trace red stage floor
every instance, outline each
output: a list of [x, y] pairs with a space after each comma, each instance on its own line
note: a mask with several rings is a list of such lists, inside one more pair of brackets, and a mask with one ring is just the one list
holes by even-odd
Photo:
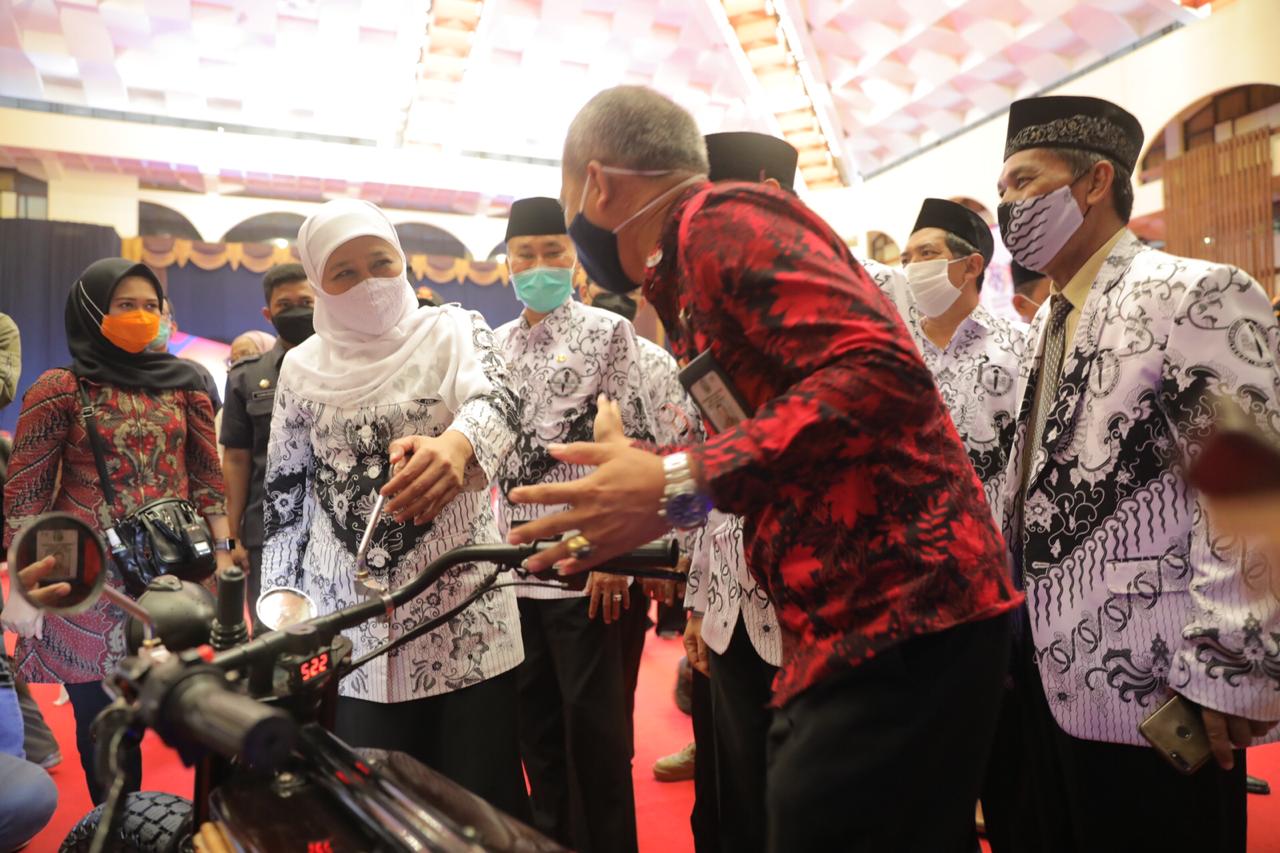
[[[692, 782], [659, 784], [652, 778], [651, 767], [655, 759], [682, 748], [691, 738], [690, 719], [675, 708], [672, 693], [676, 663], [683, 652], [679, 641], [658, 639], [650, 635], [643, 659], [637, 702], [637, 755], [635, 767], [637, 814], [641, 850], [645, 853], [689, 853], [693, 848], [688, 818], [693, 798]], [[64, 763], [51, 772], [63, 796], [57, 815], [28, 849], [32, 853], [50, 853], [90, 806], [74, 744], [71, 706], [53, 706], [57, 686], [33, 686], [33, 690], [62, 745]], [[1250, 852], [1263, 853], [1280, 850], [1280, 744], [1250, 751], [1250, 771], [1272, 781], [1278, 793], [1264, 797], [1250, 796]], [[190, 773], [183, 768], [175, 754], [150, 734], [144, 745], [144, 788], [190, 795]]]

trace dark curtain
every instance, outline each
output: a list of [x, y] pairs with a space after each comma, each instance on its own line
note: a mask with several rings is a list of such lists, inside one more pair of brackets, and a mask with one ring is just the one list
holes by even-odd
[[[275, 335], [275, 331], [260, 313], [265, 302], [261, 284], [262, 276], [243, 268], [234, 270], [228, 265], [215, 270], [204, 270], [189, 262], [185, 267], [174, 265], [166, 268], [168, 292], [179, 327], [183, 332], [228, 343], [244, 331], [259, 329]], [[511, 287], [497, 283], [487, 286], [451, 283], [439, 284], [427, 279], [413, 285], [427, 285], [446, 303], [457, 302], [468, 309], [480, 312], [493, 329], [517, 317], [523, 308]]]
[[22, 347], [22, 371], [16, 401], [0, 413], [0, 428], [13, 432], [16, 426], [22, 396], [45, 370], [70, 365], [64, 323], [66, 298], [77, 277], [91, 263], [102, 258], [119, 256], [121, 241], [114, 228], [73, 223], [0, 219], [0, 311], [11, 316], [19, 327]]
[[214, 270], [204, 270], [192, 263], [183, 266], [173, 265], [166, 268], [168, 293], [179, 329], [185, 333], [227, 343], [246, 331], [259, 330], [275, 335], [275, 330], [263, 317], [261, 311], [265, 304], [261, 275], [245, 268], [233, 269], [229, 264]]
[[428, 280], [424, 280], [416, 284], [429, 286], [437, 295], [442, 303], [460, 303], [464, 308], [477, 311], [483, 315], [491, 328], [495, 328], [517, 317], [524, 308], [515, 296], [513, 288], [499, 283], [483, 286], [469, 283], [465, 284], [448, 283], [441, 284]]

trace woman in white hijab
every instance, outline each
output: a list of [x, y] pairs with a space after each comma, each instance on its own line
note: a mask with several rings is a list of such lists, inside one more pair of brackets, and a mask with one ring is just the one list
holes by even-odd
[[[420, 308], [406, 276], [406, 261], [392, 225], [378, 208], [363, 201], [335, 200], [324, 205], [301, 227], [297, 247], [315, 293], [314, 336], [285, 355], [277, 387], [267, 462], [262, 591], [286, 585], [304, 591], [327, 613], [362, 600], [354, 581], [356, 551], [379, 490], [394, 494], [373, 534], [367, 560], [374, 577], [394, 588], [415, 576], [435, 557], [462, 544], [500, 542], [486, 488], [515, 439], [517, 405], [487, 325], [479, 314], [453, 306]], [[336, 733], [352, 745], [405, 751], [517, 817], [529, 817], [517, 739], [515, 668], [524, 657], [515, 594], [507, 588], [492, 591], [443, 627], [355, 671], [340, 684]], [[435, 587], [395, 613], [390, 622], [374, 621], [348, 633], [358, 656], [449, 609], [475, 589], [484, 572], [468, 564], [450, 571]], [[393, 465], [404, 461], [403, 469], [388, 482]]]

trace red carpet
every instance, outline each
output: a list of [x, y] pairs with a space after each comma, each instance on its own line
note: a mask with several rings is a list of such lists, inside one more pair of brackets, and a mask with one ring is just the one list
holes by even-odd
[[[647, 644], [641, 670], [636, 712], [637, 752], [635, 768], [637, 815], [641, 851], [648, 853], [686, 853], [693, 849], [688, 819], [693, 797], [692, 782], [665, 784], [653, 781], [651, 766], [657, 758], [682, 748], [691, 738], [690, 720], [675, 708], [672, 697], [675, 668], [683, 649], [679, 641], [657, 639], [651, 635]], [[74, 744], [71, 706], [54, 707], [57, 687], [36, 685], [32, 688], [61, 744], [65, 762], [51, 772], [63, 797], [52, 823], [26, 848], [33, 853], [53, 853], [68, 830], [89, 810], [90, 805]], [[1250, 751], [1250, 771], [1273, 782], [1276, 794], [1249, 798], [1250, 850], [1254, 853], [1280, 852], [1280, 744]], [[189, 795], [191, 778], [172, 751], [150, 735], [144, 745], [144, 788]]]

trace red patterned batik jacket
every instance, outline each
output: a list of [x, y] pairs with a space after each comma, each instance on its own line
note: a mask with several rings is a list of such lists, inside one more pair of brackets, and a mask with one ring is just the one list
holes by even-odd
[[774, 684], [776, 705], [906, 639], [1009, 612], [1022, 603], [1006, 569], [1005, 548], [977, 477], [936, 388], [898, 313], [826, 223], [792, 195], [760, 185], [732, 183], [694, 187], [678, 197], [653, 254], [643, 292], [662, 318], [677, 355], [690, 359], [708, 349], [754, 411], [753, 416], [689, 451], [701, 466], [717, 509], [744, 516], [747, 563], [777, 605], [784, 641], [783, 665]]

